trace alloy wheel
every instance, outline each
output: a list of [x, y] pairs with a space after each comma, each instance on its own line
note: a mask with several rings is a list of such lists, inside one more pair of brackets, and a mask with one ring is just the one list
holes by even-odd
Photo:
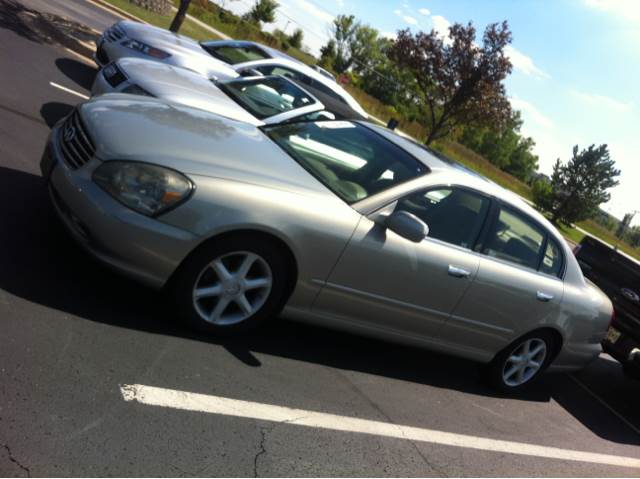
[[265, 303], [272, 288], [273, 278], [271, 269], [266, 261], [258, 254], [248, 251], [236, 251], [219, 256], [203, 268], [195, 282], [192, 294], [194, 308], [202, 319], [212, 324], [223, 326], [234, 325], [246, 320], [255, 314]]
[[509, 386], [513, 387], [521, 385], [532, 379], [543, 366], [547, 355], [547, 345], [544, 340], [537, 338], [529, 338], [517, 346], [511, 353], [505, 362], [502, 372], [502, 378], [504, 383]]

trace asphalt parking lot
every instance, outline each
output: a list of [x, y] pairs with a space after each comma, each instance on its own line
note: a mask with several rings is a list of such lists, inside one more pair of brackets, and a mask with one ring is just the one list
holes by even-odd
[[51, 125], [87, 96], [96, 68], [86, 56], [92, 29], [101, 30], [119, 18], [84, 0], [0, 0], [0, 332], [0, 476], [168, 475], [173, 476], [325, 476], [342, 475], [391, 476], [640, 476], [640, 382], [625, 378], [618, 364], [604, 355], [580, 374], [547, 374], [528, 394], [517, 398], [501, 397], [485, 386], [476, 363], [277, 319], [265, 330], [246, 337], [227, 340], [198, 337], [182, 326], [167, 309], [161, 296], [98, 265], [74, 244], [52, 213], [37, 165]]

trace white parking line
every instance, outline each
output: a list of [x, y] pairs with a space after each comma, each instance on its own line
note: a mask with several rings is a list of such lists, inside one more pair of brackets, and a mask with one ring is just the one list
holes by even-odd
[[49, 82], [50, 85], [61, 90], [79, 97], [88, 100], [90, 97], [81, 93], [73, 90], [53, 82]]
[[344, 416], [253, 402], [137, 384], [120, 386], [123, 399], [148, 405], [274, 422], [339, 431], [374, 435], [465, 448], [547, 458], [635, 468], [640, 468], [640, 459], [628, 457], [587, 452], [472, 436]]

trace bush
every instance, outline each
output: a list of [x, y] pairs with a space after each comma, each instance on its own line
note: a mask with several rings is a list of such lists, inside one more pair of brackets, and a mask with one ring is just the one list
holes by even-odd
[[548, 180], [538, 179], [533, 183], [532, 190], [533, 201], [539, 209], [547, 211], [551, 211], [553, 204], [553, 189], [551, 184]]

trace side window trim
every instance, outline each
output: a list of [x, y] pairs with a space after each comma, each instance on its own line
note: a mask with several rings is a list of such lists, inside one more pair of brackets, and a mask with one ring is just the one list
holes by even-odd
[[544, 259], [544, 254], [538, 268], [538, 273], [546, 276], [564, 280], [566, 269], [566, 257], [564, 252], [560, 245], [548, 232], [547, 235], [547, 240], [545, 243], [545, 250], [547, 245], [551, 242], [556, 245], [559, 255], [560, 262], [560, 267], [557, 274], [551, 274], [541, 271], [542, 263]]
[[546, 253], [546, 251], [549, 241], [549, 233], [548, 233], [545, 228], [545, 234], [538, 260], [536, 271], [541, 272], [541, 270]]

